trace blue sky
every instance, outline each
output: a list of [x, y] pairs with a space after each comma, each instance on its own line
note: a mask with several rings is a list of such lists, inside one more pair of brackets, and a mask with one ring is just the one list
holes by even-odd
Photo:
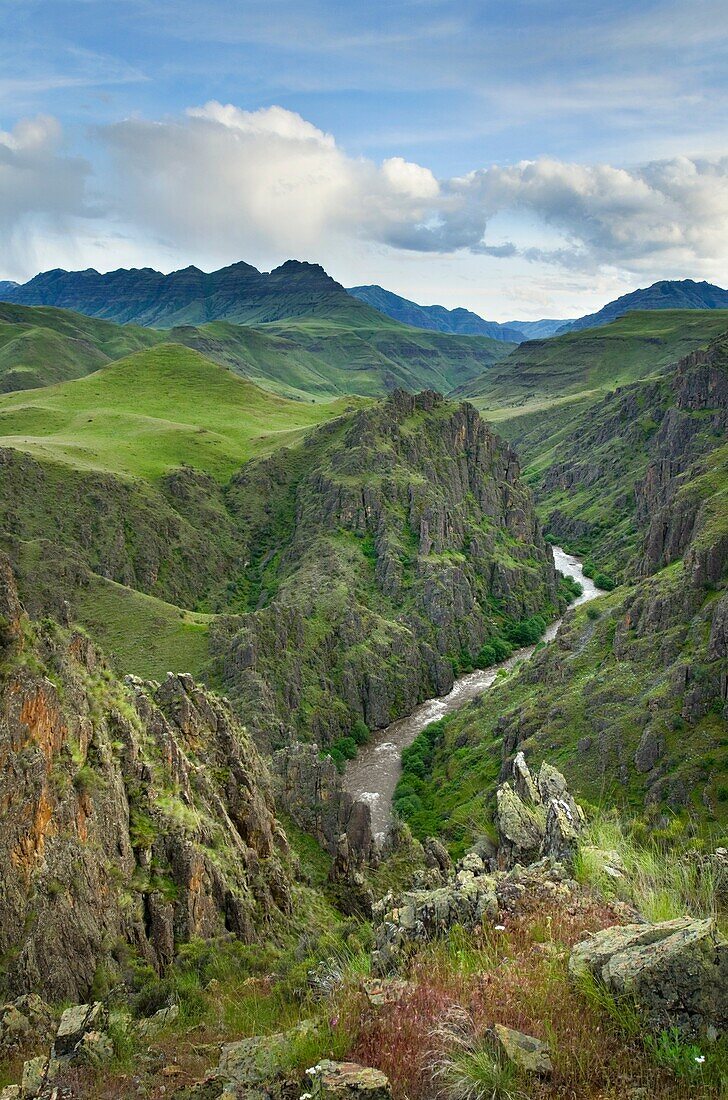
[[320, 261], [344, 283], [377, 282], [421, 301], [467, 306], [495, 318], [573, 315], [660, 277], [704, 277], [724, 284], [728, 244], [728, 3], [714, 0], [591, 3], [527, 0], [505, 3], [371, 2], [359, 5], [325, 2], [196, 0], [1, 0], [0, 16], [0, 277], [23, 279], [48, 266], [215, 266], [243, 258], [265, 269], [291, 256]]

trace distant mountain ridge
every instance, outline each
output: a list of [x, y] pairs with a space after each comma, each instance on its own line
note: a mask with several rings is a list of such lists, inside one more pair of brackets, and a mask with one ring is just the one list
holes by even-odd
[[638, 310], [686, 309], [728, 309], [728, 291], [713, 284], [686, 279], [682, 280], [663, 280], [622, 296], [607, 304], [599, 311], [570, 322], [563, 323], [557, 334], [606, 325], [627, 313]]
[[57, 269], [39, 274], [28, 282], [2, 291], [4, 300], [25, 305], [58, 307], [120, 323], [167, 328], [183, 325], [198, 325], [220, 320], [243, 324], [257, 324], [304, 316], [347, 318], [352, 322], [366, 323], [373, 319], [371, 312], [361, 303], [357, 303], [319, 265], [290, 260], [269, 273], [263, 273], [247, 263], [239, 262], [208, 274], [193, 266], [166, 275], [151, 268], [118, 270], [103, 274], [93, 269], [73, 272]]
[[400, 296], [377, 285], [364, 285], [346, 289], [350, 295], [396, 320], [414, 327], [460, 335], [482, 335], [505, 342], [518, 343], [524, 338], [517, 327], [487, 321], [474, 312], [463, 308], [449, 309], [440, 305], [424, 306]]

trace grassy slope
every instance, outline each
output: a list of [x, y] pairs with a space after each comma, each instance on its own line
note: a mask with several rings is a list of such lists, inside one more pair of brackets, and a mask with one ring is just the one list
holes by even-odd
[[133, 326], [123, 327], [59, 309], [43, 307], [26, 307], [0, 303], [0, 393], [52, 384], [85, 375], [113, 360], [150, 346], [160, 339], [156, 333]]
[[372, 318], [353, 326], [334, 320], [313, 318], [293, 319], [269, 324], [261, 331], [289, 341], [317, 359], [334, 393], [352, 392], [368, 396], [378, 396], [396, 387], [414, 390], [430, 388], [445, 393], [490, 369], [507, 355], [509, 345], [486, 337], [459, 336], [411, 328], [372, 312]]
[[530, 341], [517, 348], [501, 364], [458, 391], [495, 421], [541, 411], [577, 400], [596, 401], [615, 387], [653, 375], [694, 349], [704, 346], [728, 328], [728, 310], [687, 311], [636, 311], [604, 327], [566, 334], [546, 341]]
[[222, 481], [253, 455], [268, 454], [284, 443], [296, 441], [305, 430], [342, 410], [338, 403], [305, 404], [269, 394], [191, 350], [175, 345], [163, 345], [116, 362], [87, 377], [41, 390], [5, 396], [0, 400], [0, 446], [12, 446], [37, 456], [59, 459], [81, 469], [105, 470], [117, 474], [155, 478], [184, 463], [203, 470]]
[[351, 393], [379, 397], [398, 385], [411, 391], [432, 387], [446, 392], [483, 372], [507, 354], [507, 345], [485, 337], [465, 337], [427, 332], [399, 324], [343, 294], [345, 309], [341, 305], [320, 315], [265, 323], [265, 312], [258, 323], [254, 317], [244, 324], [221, 320], [199, 325], [186, 324], [167, 330], [121, 325], [61, 309], [0, 304], [0, 392], [34, 388], [80, 377], [139, 350], [171, 342], [189, 347], [268, 390], [304, 401], [325, 400]]

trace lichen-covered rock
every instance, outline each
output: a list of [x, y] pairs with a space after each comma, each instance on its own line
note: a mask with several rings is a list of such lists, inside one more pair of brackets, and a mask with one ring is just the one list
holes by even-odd
[[62, 1014], [56, 1034], [53, 1046], [53, 1053], [56, 1058], [68, 1057], [74, 1054], [82, 1041], [88, 1033], [104, 1031], [108, 1021], [108, 1015], [103, 1004], [99, 1002], [91, 1004], [81, 1004], [69, 1007]]
[[391, 1088], [388, 1078], [379, 1070], [352, 1063], [324, 1060], [317, 1065], [311, 1075], [312, 1082], [311, 1095], [315, 1100], [391, 1100]]
[[545, 822], [543, 810], [527, 805], [513, 789], [507, 785], [502, 785], [497, 792], [496, 823], [499, 835], [499, 866], [508, 867], [518, 863], [530, 863], [539, 858], [545, 835]]
[[521, 751], [515, 755], [511, 770], [513, 786], [505, 783], [498, 788], [496, 795], [496, 825], [499, 836], [497, 861], [500, 868], [509, 868], [519, 864], [527, 865], [547, 856], [558, 862], [570, 863], [576, 853], [578, 838], [585, 821], [583, 811], [568, 790], [565, 778], [558, 770], [544, 761], [535, 781]]
[[44, 1056], [37, 1056], [24, 1062], [20, 1087], [20, 1094], [23, 1100], [33, 1100], [40, 1095], [46, 1083], [48, 1070], [48, 1058]]
[[548, 1045], [534, 1037], [509, 1028], [497, 1023], [493, 1028], [493, 1034], [499, 1049], [505, 1057], [522, 1071], [544, 1077], [550, 1076], [553, 1070]]
[[728, 942], [718, 931], [713, 921], [684, 918], [650, 925], [630, 925], [605, 929], [574, 947], [569, 962], [570, 973], [576, 978], [588, 972], [599, 980], [615, 997], [627, 997], [637, 1002], [655, 1028], [676, 1027], [690, 1036], [713, 1028], [721, 1034], [728, 1028]]
[[218, 1065], [199, 1083], [174, 1093], [177, 1100], [217, 1100], [222, 1097], [245, 1097], [249, 1100], [295, 1100], [302, 1092], [302, 1081], [290, 1071], [292, 1044], [315, 1032], [315, 1026], [307, 1020], [290, 1030], [263, 1036], [255, 1036], [224, 1044], [221, 1049]]
[[56, 1029], [55, 1013], [37, 994], [26, 994], [0, 1008], [0, 1051], [4, 1054], [33, 1045], [39, 1045], [45, 1042], [50, 1044]]

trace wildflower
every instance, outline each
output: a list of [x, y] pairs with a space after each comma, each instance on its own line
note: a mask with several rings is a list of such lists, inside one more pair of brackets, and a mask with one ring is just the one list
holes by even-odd
[[698, 1055], [700, 1056], [695, 1056], [695, 1062], [702, 1065], [705, 1061], [706, 1060], [704, 1055]]
[[310, 1076], [315, 1076], [315, 1075], [318, 1071], [319, 1066], [315, 1066], [306, 1070], [306, 1074]]
[[499, 924], [495, 926], [495, 930], [498, 931], [505, 931], [505, 925]]
[[312, 1094], [306, 1092], [302, 1094], [301, 1095], [299, 1099], [300, 1100], [312, 1100]]

